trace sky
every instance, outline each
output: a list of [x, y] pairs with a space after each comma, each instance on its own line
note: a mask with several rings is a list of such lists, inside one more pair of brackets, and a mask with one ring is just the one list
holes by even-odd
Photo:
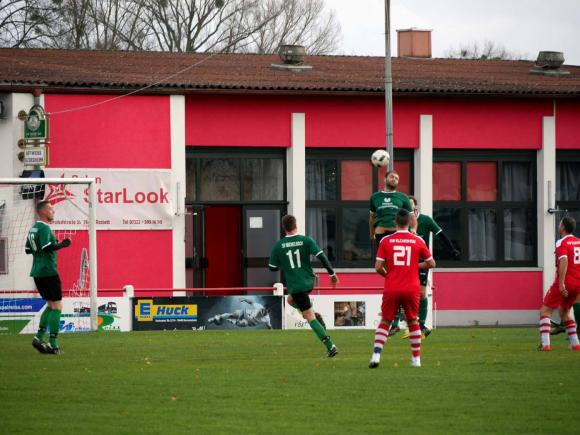
[[[449, 50], [475, 41], [481, 45], [487, 40], [494, 42], [525, 59], [535, 60], [539, 51], [562, 51], [567, 65], [580, 65], [580, 0], [391, 0], [391, 55], [396, 56], [396, 30], [413, 27], [432, 30], [432, 43], [433, 57], [446, 57]], [[326, 0], [327, 7], [334, 10], [342, 29], [342, 42], [337, 54], [354, 55], [385, 56], [385, 0]]]

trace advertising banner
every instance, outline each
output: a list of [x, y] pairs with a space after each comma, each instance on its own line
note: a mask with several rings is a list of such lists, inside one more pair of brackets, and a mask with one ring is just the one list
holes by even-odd
[[[23, 299], [11, 298], [2, 298], [0, 302], [0, 334], [28, 334], [36, 333], [42, 313], [45, 307], [45, 301], [40, 298], [27, 298]], [[131, 308], [129, 298], [98, 298], [98, 329], [102, 331], [131, 331]], [[60, 324], [60, 333], [75, 332], [90, 332], [90, 300], [87, 296], [79, 298], [64, 298]]]
[[192, 330], [215, 329], [282, 329], [282, 296], [255, 296], [194, 297], [133, 298], [133, 330], [166, 330], [181, 329]]
[[[97, 214], [97, 229], [108, 230], [122, 230], [171, 229], [173, 216], [171, 190], [171, 171], [156, 169], [65, 169], [45, 168], [46, 178], [96, 178]], [[64, 185], [47, 185], [45, 199], [51, 201], [56, 211], [56, 218], [52, 226], [55, 230], [64, 229], [86, 229], [86, 217], [83, 213], [74, 203], [72, 198], [75, 194], [68, 186]], [[88, 201], [88, 189], [84, 191], [83, 198], [76, 198], [76, 201]]]
[[[310, 297], [315, 311], [321, 314], [326, 324], [327, 329], [374, 329], [379, 325], [382, 295], [311, 295]], [[285, 329], [296, 329], [309, 328], [308, 324], [297, 310], [289, 305], [285, 303]]]

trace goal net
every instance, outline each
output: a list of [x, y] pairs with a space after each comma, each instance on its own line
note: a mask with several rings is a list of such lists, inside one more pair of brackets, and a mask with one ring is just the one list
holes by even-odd
[[29, 276], [32, 264], [32, 255], [26, 255], [24, 248], [29, 231], [36, 221], [36, 204], [42, 200], [50, 201], [55, 211], [54, 221], [50, 225], [59, 242], [68, 238], [73, 243], [67, 248], [57, 251], [57, 268], [62, 283], [63, 299], [72, 298], [83, 306], [70, 313], [63, 312], [64, 327], [70, 330], [97, 330], [96, 257], [96, 222], [94, 184], [94, 179], [58, 178], [27, 178], [5, 179], [0, 178], [0, 333], [15, 333], [15, 329], [26, 332], [34, 332], [43, 306], [36, 291], [33, 279]]

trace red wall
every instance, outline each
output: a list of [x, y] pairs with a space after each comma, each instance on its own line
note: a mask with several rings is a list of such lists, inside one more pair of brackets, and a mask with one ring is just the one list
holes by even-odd
[[557, 102], [556, 109], [556, 147], [559, 149], [580, 149], [580, 103], [576, 100], [562, 100]]
[[[162, 169], [171, 167], [170, 116], [169, 96], [131, 96], [83, 110], [50, 115], [50, 167], [67, 168], [155, 168]], [[119, 288], [127, 284], [133, 284], [136, 288], [173, 287], [172, 256], [172, 234], [171, 230], [140, 231], [100, 230], [98, 234], [98, 288]], [[46, 94], [45, 107], [48, 112], [55, 112], [104, 102], [113, 96]], [[74, 247], [80, 248], [86, 236], [79, 234], [74, 236], [70, 252], [60, 251], [59, 262], [65, 276], [77, 277], [80, 251], [75, 254]], [[70, 273], [64, 263], [73, 263]]]
[[50, 115], [50, 166], [69, 168], [171, 168], [169, 96], [132, 96], [104, 103], [115, 96], [77, 95], [66, 95], [46, 94], [45, 99], [45, 108], [47, 112], [57, 112], [102, 103], [104, 104], [82, 110], [63, 113], [55, 113]]
[[[385, 147], [385, 127], [384, 100], [379, 97], [281, 97], [259, 96], [212, 96], [205, 95], [186, 97], [186, 145], [191, 146], [226, 146], [289, 147], [291, 143], [291, 113], [306, 113], [306, 146], [311, 147], [363, 147], [372, 148]], [[417, 148], [419, 143], [419, 113], [414, 105], [403, 101], [395, 107], [394, 118], [395, 131], [394, 140], [396, 146], [402, 148]]]

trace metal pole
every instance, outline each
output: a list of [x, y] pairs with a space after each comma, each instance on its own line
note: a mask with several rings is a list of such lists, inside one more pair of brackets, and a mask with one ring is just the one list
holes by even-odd
[[96, 222], [96, 207], [97, 203], [96, 190], [96, 184], [94, 180], [89, 184], [89, 255], [90, 305], [90, 327], [91, 331], [98, 331], [98, 326], [97, 277], [97, 245]]
[[386, 123], [386, 149], [390, 156], [390, 161], [388, 165], [388, 169], [389, 171], [393, 169], [394, 161], [393, 138], [392, 111], [393, 111], [392, 92], [392, 74], [391, 57], [390, 24], [390, 0], [385, 0], [385, 101]]

